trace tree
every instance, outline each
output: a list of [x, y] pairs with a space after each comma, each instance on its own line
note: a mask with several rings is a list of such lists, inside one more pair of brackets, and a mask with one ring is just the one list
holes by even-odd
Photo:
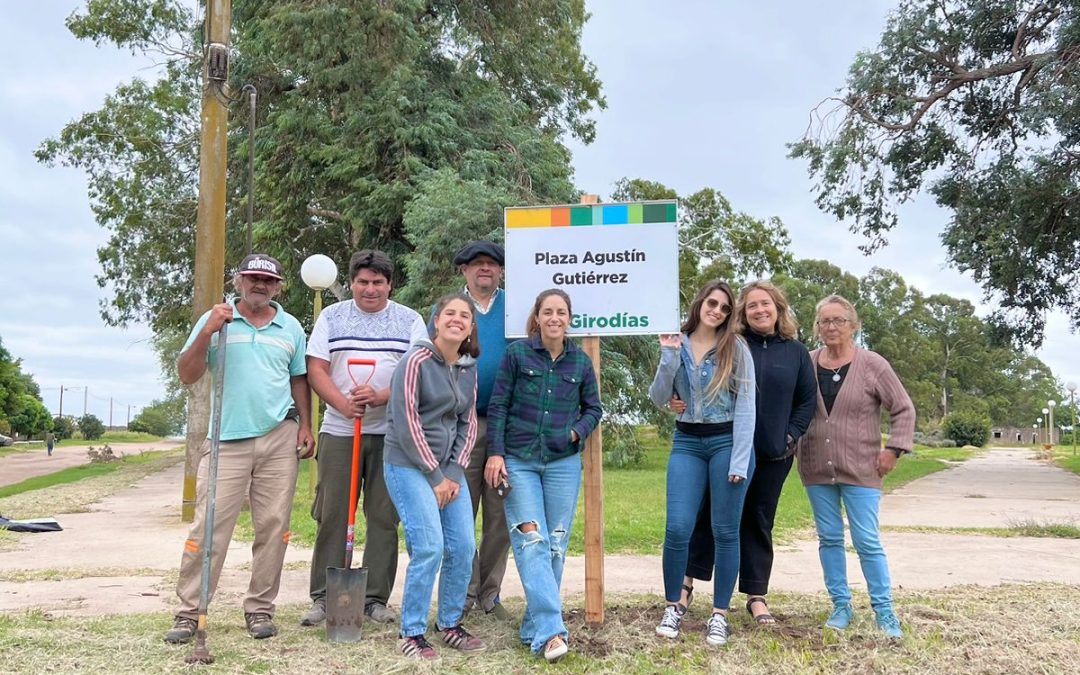
[[163, 400], [155, 400], [150, 404], [142, 409], [131, 422], [127, 428], [131, 431], [141, 432], [163, 437], [178, 434], [183, 428], [185, 420], [185, 404], [183, 398], [176, 397]]
[[84, 440], [95, 440], [104, 436], [105, 428], [103, 422], [94, 415], [88, 413], [78, 418], [77, 423], [79, 431]]
[[70, 417], [62, 417], [58, 416], [53, 419], [53, 431], [57, 440], [65, 440], [73, 437], [75, 432], [75, 426]]
[[867, 253], [884, 244], [889, 231], [899, 224], [896, 207], [925, 188], [952, 215], [941, 236], [951, 262], [962, 271], [969, 272], [1001, 309], [991, 318], [1011, 328], [1015, 336], [1036, 346], [1041, 343], [1047, 310], [1060, 309], [1068, 313], [1074, 326], [1080, 325], [1080, 212], [1075, 203], [1080, 181], [1080, 58], [1080, 5], [1064, 0], [905, 0], [889, 19], [877, 48], [857, 55], [844, 88], [831, 109], [815, 111], [815, 120], [804, 138], [791, 146], [790, 156], [806, 159], [817, 190], [817, 205], [868, 238]]
[[43, 433], [51, 428], [51, 417], [41, 400], [39, 388], [31, 375], [22, 371], [21, 360], [12, 356], [0, 340], [0, 418], [13, 433], [17, 432], [29, 436]]
[[[397, 259], [423, 245], [433, 212], [410, 204], [419, 197], [438, 204], [454, 197], [483, 195], [484, 204], [566, 202], [572, 195], [570, 156], [560, 139], [565, 133], [587, 142], [595, 135], [590, 113], [605, 104], [593, 66], [580, 51], [581, 29], [586, 19], [583, 0], [536, 0], [524, 13], [515, 2], [391, 0], [379, 3], [356, 0], [252, 2], [234, 4], [229, 89], [235, 93], [246, 82], [258, 88], [254, 246], [279, 258], [292, 278], [303, 259], [314, 252], [330, 254], [342, 268], [356, 247], [382, 248]], [[66, 23], [76, 37], [167, 57], [156, 81], [136, 80], [118, 87], [99, 110], [87, 113], [41, 145], [36, 156], [45, 163], [75, 166], [87, 171], [92, 210], [110, 238], [98, 251], [101, 268], [97, 283], [111, 292], [100, 311], [111, 326], [144, 321], [165, 338], [155, 344], [169, 350], [189, 325], [197, 178], [202, 22], [185, 3], [174, 0], [92, 0]], [[235, 262], [244, 252], [243, 220], [248, 197], [235, 177], [230, 183], [226, 260]], [[229, 148], [230, 177], [244, 176], [247, 155], [245, 116], [235, 115]], [[296, 316], [310, 315], [310, 293], [300, 284], [289, 284], [281, 301]], [[403, 296], [411, 281], [429, 289], [427, 278], [408, 279], [408, 263], [394, 281]], [[493, 224], [485, 221], [478, 232], [456, 231], [465, 239], [488, 232]]]

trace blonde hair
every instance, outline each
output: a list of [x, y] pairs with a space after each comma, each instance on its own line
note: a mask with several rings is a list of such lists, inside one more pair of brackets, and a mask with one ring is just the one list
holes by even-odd
[[826, 305], [835, 304], [843, 308], [847, 318], [851, 324], [854, 332], [858, 332], [861, 328], [861, 324], [858, 315], [857, 311], [851, 302], [839, 294], [831, 294], [818, 302], [815, 308], [815, 319], [813, 329], [813, 336], [818, 342], [822, 341], [818, 319], [822, 310]]
[[777, 319], [773, 329], [780, 337], [790, 340], [797, 339], [799, 324], [783, 291], [769, 280], [760, 279], [748, 283], [741, 288], [738, 296], [733, 314], [733, 330], [740, 334], [745, 335], [748, 329], [745, 313], [746, 299], [749, 293], [755, 290], [762, 290], [769, 295], [777, 311]]

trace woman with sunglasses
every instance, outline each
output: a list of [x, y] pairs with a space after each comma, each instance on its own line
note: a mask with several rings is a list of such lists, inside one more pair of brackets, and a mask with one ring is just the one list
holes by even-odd
[[[825, 346], [811, 353], [819, 386], [816, 413], [799, 446], [799, 471], [812, 508], [819, 541], [819, 556], [833, 609], [824, 626], [842, 632], [853, 619], [850, 589], [847, 580], [842, 503], [879, 629], [891, 640], [902, 637], [901, 625], [893, 610], [890, 577], [885, 553], [880, 540], [878, 513], [883, 477], [894, 468], [899, 457], [911, 450], [915, 423], [914, 405], [888, 361], [874, 352], [857, 347], [853, 337], [861, 327], [855, 307], [840, 295], [831, 295], [819, 302], [816, 308], [815, 337]], [[889, 412], [891, 433], [884, 448], [881, 441], [881, 410]]]
[[[767, 280], [756, 280], [745, 285], [738, 294], [733, 319], [735, 332], [745, 337], [754, 362], [756, 378], [756, 426], [754, 434], [755, 470], [747, 488], [740, 529], [740, 552], [739, 591], [747, 595], [746, 609], [757, 625], [775, 624], [766, 600], [774, 556], [772, 534], [775, 516], [784, 483], [793, 465], [796, 442], [806, 432], [816, 408], [817, 388], [813, 365], [806, 347], [797, 339], [798, 325], [783, 291]], [[711, 580], [714, 565], [713, 542], [708, 520], [708, 498], [707, 494], [690, 542], [688, 564], [681, 603], [688, 606], [692, 595], [694, 579]], [[682, 402], [672, 401], [672, 409], [682, 412]]]
[[689, 309], [681, 334], [660, 336], [661, 352], [660, 363], [648, 395], [657, 406], [666, 406], [674, 394], [687, 405], [678, 417], [667, 472], [667, 513], [662, 565], [667, 606], [656, 634], [676, 639], [687, 606], [680, 601], [688, 558], [688, 546], [704, 495], [709, 490], [715, 561], [713, 612], [707, 624], [706, 642], [712, 647], [726, 644], [730, 632], [727, 615], [740, 563], [739, 529], [747, 482], [754, 470], [753, 440], [755, 423], [754, 366], [746, 342], [731, 329], [732, 291], [726, 282], [712, 281], [699, 291]]

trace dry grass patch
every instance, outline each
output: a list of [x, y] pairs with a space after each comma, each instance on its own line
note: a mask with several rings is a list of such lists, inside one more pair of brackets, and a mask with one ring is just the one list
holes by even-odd
[[113, 472], [87, 479], [19, 493], [0, 499], [0, 512], [9, 517], [21, 519], [52, 516], [65, 513], [79, 513], [88, 511], [91, 505], [127, 488], [144, 477], [155, 474], [183, 461], [183, 449], [164, 452], [146, 453], [154, 455], [144, 461], [119, 463]]
[[[396, 627], [366, 623], [363, 642], [352, 646], [326, 643], [323, 629], [301, 629], [297, 623], [306, 606], [286, 606], [278, 611], [279, 637], [258, 643], [247, 637], [238, 605], [218, 603], [211, 611], [209, 647], [217, 662], [197, 673], [355, 673], [464, 672], [497, 675], [508, 673], [747, 673], [1080, 673], [1080, 588], [1042, 583], [1037, 586], [967, 587], [924, 593], [898, 592], [897, 609], [907, 631], [904, 639], [894, 644], [878, 636], [865, 596], [858, 597], [854, 626], [842, 635], [821, 629], [829, 604], [823, 595], [772, 594], [769, 599], [780, 622], [775, 628], [755, 628], [744, 611], [733, 614], [734, 635], [727, 649], [709, 649], [703, 641], [709, 601], [703, 592], [692, 607], [679, 641], [657, 638], [653, 631], [663, 605], [657, 597], [610, 595], [604, 627], [585, 626], [580, 595], [569, 600], [566, 621], [571, 634], [572, 654], [554, 668], [538, 661], [520, 647], [513, 627], [485, 615], [469, 614], [465, 625], [488, 642], [489, 651], [467, 659], [435, 642], [443, 659], [436, 665], [415, 664], [396, 655]], [[191, 646], [171, 647], [160, 642], [170, 617], [162, 615], [137, 615], [90, 618], [54, 618], [38, 611], [0, 617], [0, 651], [6, 655], [0, 670], [65, 673], [88, 672], [172, 673], [182, 669]], [[513, 614], [522, 611], [520, 599], [506, 602]]]
[[0, 582], [13, 582], [17, 583], [41, 581], [59, 581], [88, 578], [129, 577], [157, 577], [168, 575], [170, 571], [147, 568], [132, 568], [104, 567], [83, 569], [77, 568], [32, 569], [16, 569], [0, 571]]

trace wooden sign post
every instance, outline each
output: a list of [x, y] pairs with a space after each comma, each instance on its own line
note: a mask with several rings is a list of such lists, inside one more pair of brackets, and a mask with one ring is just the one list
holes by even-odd
[[[598, 625], [604, 623], [604, 508], [602, 421], [586, 440], [586, 447], [583, 455], [585, 518], [585, 616], [587, 624]], [[582, 347], [592, 362], [599, 392], [601, 372], [600, 338], [596, 336], [587, 336], [582, 339]], [[595, 195], [582, 195], [581, 204], [598, 204], [599, 198]]]

